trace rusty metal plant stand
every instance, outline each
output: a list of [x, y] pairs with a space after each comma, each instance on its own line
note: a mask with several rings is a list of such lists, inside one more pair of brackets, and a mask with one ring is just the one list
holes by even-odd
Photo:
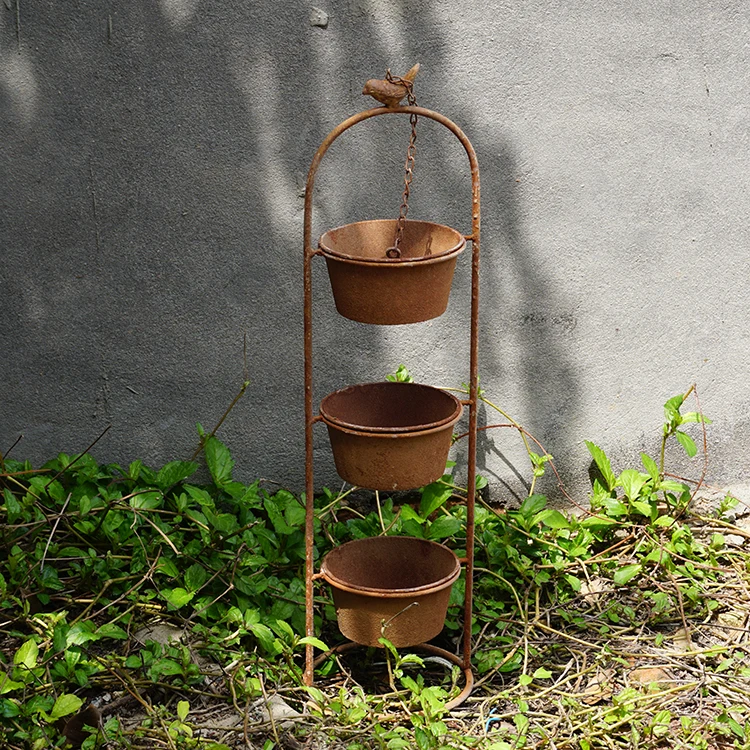
[[[399, 106], [395, 107], [378, 107], [361, 112], [345, 120], [330, 132], [316, 152], [307, 177], [304, 214], [304, 343], [306, 488], [306, 636], [314, 636], [314, 580], [321, 576], [315, 573], [313, 556], [314, 534], [313, 427], [322, 417], [314, 415], [312, 382], [313, 372], [312, 321], [312, 259], [324, 253], [312, 246], [312, 206], [315, 175], [323, 156], [334, 141], [349, 128], [365, 120], [382, 115], [401, 114], [428, 118], [448, 128], [462, 144], [468, 157], [472, 181], [472, 232], [464, 238], [472, 242], [472, 278], [470, 337], [470, 385], [468, 398], [460, 402], [469, 409], [466, 550], [466, 557], [461, 560], [465, 567], [466, 581], [464, 607], [463, 656], [459, 657], [431, 644], [419, 644], [413, 648], [443, 657], [463, 669], [466, 684], [460, 695], [448, 704], [449, 709], [459, 705], [468, 697], [473, 687], [473, 676], [471, 664], [471, 629], [473, 597], [474, 539], [474, 519], [478, 392], [478, 314], [479, 290], [480, 210], [479, 172], [476, 154], [469, 140], [459, 127], [448, 118], [436, 112], [418, 106]], [[315, 660], [312, 645], [306, 645], [305, 684], [312, 685], [314, 667], [327, 653]], [[360, 645], [349, 641], [332, 650], [339, 653]]]

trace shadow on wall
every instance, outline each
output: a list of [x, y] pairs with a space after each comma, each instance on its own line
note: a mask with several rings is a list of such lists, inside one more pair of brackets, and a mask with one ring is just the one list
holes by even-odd
[[[192, 453], [196, 419], [210, 425], [221, 415], [242, 381], [242, 338], [247, 334], [251, 387], [221, 432], [247, 476], [276, 476], [296, 488], [303, 484], [301, 237], [304, 180], [313, 153], [332, 126], [371, 103], [359, 94], [364, 80], [422, 62], [419, 103], [443, 111], [466, 131], [478, 152], [483, 183], [483, 314], [498, 320], [497, 327], [484, 323], [480, 369], [486, 386], [501, 393], [504, 378], [522, 376], [521, 395], [530, 427], [542, 425], [555, 446], [565, 444], [565, 415], [575, 408], [576, 390], [564, 355], [554, 341], [523, 324], [523, 315], [552, 298], [521, 230], [511, 148], [489, 124], [488, 113], [460, 102], [450, 74], [454, 40], [439, 33], [443, 25], [430, 2], [394, 2], [375, 13], [368, 2], [331, 3], [328, 26], [311, 26], [309, 4], [265, 1], [245, 6], [189, 0], [139, 1], [109, 7], [93, 2], [20, 7], [20, 28], [14, 12], [0, 5], [0, 157], [13, 167], [0, 173], [3, 216], [0, 237], [7, 254], [0, 270], [2, 284], [0, 346], [15, 353], [2, 370], [6, 417], [0, 439], [5, 446], [22, 430], [28, 439], [16, 452], [37, 461], [86, 445], [108, 423], [115, 425], [98, 447], [104, 458], [125, 462], [137, 456], [157, 464]], [[408, 121], [377, 128], [364, 127], [334, 149], [316, 187], [315, 232], [357, 219], [397, 215]], [[331, 318], [332, 302], [322, 270], [316, 269], [316, 315], [325, 319], [315, 330], [316, 397], [348, 383], [380, 377], [400, 359], [384, 331]], [[412, 215], [464, 228], [469, 221], [470, 189], [464, 156], [439, 137], [421, 142]], [[514, 277], [524, 313], [507, 310], [502, 278]], [[447, 316], [449, 325], [469, 299], [465, 274]], [[479, 454], [499, 452], [496, 433], [483, 433]], [[509, 371], [505, 353], [513, 336], [521, 370]], [[322, 483], [336, 481], [330, 460], [315, 470]], [[439, 333], [423, 328], [418, 335], [435, 338], [434, 351], [441, 351]]]
[[[524, 209], [520, 195], [522, 169], [511, 145], [497, 133], [488, 133], [482, 126], [482, 114], [475, 111], [472, 131], [479, 134], [474, 144], [481, 156], [483, 209], [482, 326], [480, 337], [480, 366], [487, 397], [519, 422], [552, 454], [565, 482], [565, 456], [571, 452], [571, 425], [575, 422], [579, 401], [579, 388], [572, 364], [573, 353], [566, 346], [566, 337], [560, 335], [561, 325], [568, 334], [575, 328], [575, 318], [559, 314], [567, 306], [547, 279], [545, 268], [554, 260], [555, 248], [538, 248], [527, 239], [523, 224]], [[503, 488], [496, 496], [499, 500], [512, 499], [518, 503], [527, 493], [532, 475], [521, 438], [514, 428], [481, 429], [494, 424], [507, 424], [507, 420], [493, 409], [483, 406], [479, 413], [478, 471]], [[550, 470], [535, 489], [556, 496], [556, 481]], [[542, 455], [542, 447], [530, 441], [531, 449]]]

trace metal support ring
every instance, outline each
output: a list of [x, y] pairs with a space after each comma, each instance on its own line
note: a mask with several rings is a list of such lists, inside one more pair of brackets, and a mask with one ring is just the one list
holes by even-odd
[[[409, 647], [409, 649], [421, 650], [433, 655], [441, 657], [462, 669], [464, 674], [465, 684], [463, 690], [452, 700], [447, 703], [445, 707], [450, 711], [464, 703], [472, 691], [474, 684], [474, 675], [470, 664], [465, 664], [459, 656], [431, 644], [424, 643]], [[317, 668], [334, 654], [341, 654], [359, 648], [367, 648], [367, 646], [349, 641], [333, 648], [314, 659], [313, 668]]]

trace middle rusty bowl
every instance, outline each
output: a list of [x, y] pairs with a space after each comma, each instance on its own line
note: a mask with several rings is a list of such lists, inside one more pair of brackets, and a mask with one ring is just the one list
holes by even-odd
[[353, 385], [330, 394], [323, 399], [320, 406], [321, 417], [327, 426], [337, 472], [346, 481], [365, 488], [389, 491], [414, 489], [432, 483], [444, 474], [454, 426], [460, 418], [463, 410], [461, 402], [454, 396], [440, 389], [416, 383], [381, 382]]

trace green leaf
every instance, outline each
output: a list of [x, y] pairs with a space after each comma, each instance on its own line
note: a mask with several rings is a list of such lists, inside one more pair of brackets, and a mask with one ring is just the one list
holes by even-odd
[[452, 488], [448, 486], [441, 481], [437, 481], [427, 486], [423, 489], [419, 512], [422, 518], [426, 518], [443, 505], [451, 496], [453, 492]]
[[163, 496], [160, 492], [152, 491], [137, 493], [131, 497], [129, 501], [130, 506], [135, 509], [148, 510], [156, 509], [161, 507]]
[[385, 648], [397, 659], [399, 658], [399, 654], [394, 646], [391, 641], [384, 637], [378, 638], [378, 642]]
[[149, 670], [149, 676], [152, 680], [156, 680], [160, 676], [169, 676], [178, 675], [183, 673], [183, 669], [182, 665], [173, 659], [166, 658], [162, 658], [155, 661]]
[[697, 448], [691, 437], [682, 431], [676, 431], [675, 436], [678, 441], [682, 446], [690, 459], [697, 454]]
[[181, 482], [193, 474], [197, 469], [197, 464], [193, 462], [181, 461], [172, 461], [161, 468], [157, 475], [156, 484], [160, 489], [165, 490]]
[[586, 517], [580, 522], [580, 526], [585, 529], [599, 529], [618, 524], [615, 520], [601, 516], [592, 515]]
[[678, 411], [684, 402], [684, 396], [680, 394], [669, 399], [664, 405], [665, 420], [669, 423], [675, 425], [679, 425], [682, 421], [682, 417]]
[[92, 502], [88, 495], [83, 495], [79, 501], [79, 512], [82, 517], [88, 514], [92, 506]]
[[406, 689], [410, 691], [416, 695], [419, 695], [420, 688], [418, 684], [411, 676], [405, 675], [400, 678], [400, 682]]
[[641, 461], [649, 476], [652, 479], [655, 486], [658, 484], [660, 476], [657, 464], [652, 458], [641, 451]]
[[522, 686], [526, 686], [530, 685], [533, 681], [533, 678], [529, 675], [525, 674], [521, 674], [519, 677], [519, 684]]
[[544, 495], [539, 494], [535, 494], [526, 498], [522, 503], [518, 510], [518, 513], [528, 519], [530, 519], [546, 507], [547, 499]]
[[210, 517], [210, 523], [215, 529], [224, 535], [228, 535], [232, 534], [239, 529], [239, 525], [235, 516], [229, 513], [222, 513]]
[[16, 665], [23, 666], [28, 669], [32, 669], [36, 666], [38, 657], [39, 650], [37, 644], [32, 640], [27, 640], [22, 645], [15, 653], [13, 659], [13, 663]]
[[419, 514], [408, 504], [401, 505], [400, 513], [402, 520], [405, 521], [414, 520], [419, 524], [423, 524], [426, 520]]
[[605, 482], [606, 490], [612, 491], [616, 485], [616, 479], [609, 460], [603, 450], [591, 441], [584, 441]]
[[419, 750], [431, 750], [434, 746], [434, 741], [432, 737], [428, 732], [421, 728], [416, 728], [414, 734], [414, 739]]
[[689, 492], [689, 489], [687, 485], [671, 480], [662, 480], [658, 488], [663, 491], [679, 493], [681, 494], [687, 491]]
[[548, 679], [552, 677], [552, 673], [548, 670], [542, 667], [540, 667], [534, 672], [533, 677], [535, 679]]
[[167, 557], [162, 557], [157, 564], [157, 570], [159, 570], [169, 577], [175, 579], [179, 578], [180, 573], [174, 561]]
[[265, 651], [270, 653], [274, 651], [274, 646], [275, 638], [273, 633], [269, 627], [261, 623], [251, 624], [249, 628], [253, 634], [254, 634], [260, 645]]
[[616, 498], [607, 497], [601, 498], [601, 502], [607, 513], [608, 516], [619, 517], [627, 514], [628, 510], [624, 503]]
[[550, 528], [555, 529], [565, 529], [570, 528], [570, 523], [560, 511], [553, 509], [544, 509], [535, 516], [533, 524], [541, 523]]
[[284, 511], [284, 517], [288, 526], [292, 528], [303, 528], [304, 526], [306, 514], [305, 508], [295, 499], [291, 499], [288, 503]]
[[513, 717], [513, 721], [517, 728], [520, 734], [524, 734], [527, 730], [530, 722], [527, 716], [523, 714], [517, 714]]
[[712, 422], [710, 419], [701, 414], [697, 412], [689, 412], [682, 415], [682, 423], [700, 423], [711, 424]]
[[187, 592], [184, 588], [178, 587], [173, 589], [162, 589], [161, 593], [172, 608], [177, 609], [184, 606], [192, 600], [194, 596], [194, 592]]
[[410, 383], [414, 382], [413, 377], [408, 369], [402, 364], [400, 364], [395, 372], [396, 373], [386, 375], [386, 380], [392, 382], [403, 382]]
[[269, 619], [267, 621], [272, 630], [281, 638], [291, 643], [295, 640], [296, 635], [289, 623], [281, 619]]
[[234, 466], [234, 462], [228, 449], [219, 439], [214, 436], [210, 436], [206, 441], [204, 445], [204, 451], [208, 467], [215, 484], [220, 487], [232, 481], [232, 471]]
[[137, 460], [132, 462], [129, 466], [128, 471], [128, 476], [132, 481], [137, 481], [140, 475], [142, 467], [142, 460]]
[[62, 717], [78, 711], [81, 707], [83, 703], [82, 699], [73, 694], [62, 694], [55, 702], [50, 713], [50, 720], [55, 721]]
[[127, 640], [128, 636], [127, 632], [122, 628], [113, 623], [105, 623], [96, 630], [96, 635], [103, 638], [109, 638], [121, 640]]
[[613, 576], [614, 583], [618, 585], [624, 585], [641, 573], [642, 569], [642, 565], [638, 564], [630, 564], [617, 569]]
[[62, 503], [66, 497], [66, 493], [63, 487], [59, 481], [55, 480], [46, 485], [46, 489], [49, 496], [60, 503]]
[[202, 587], [208, 578], [208, 574], [206, 570], [202, 565], [195, 563], [186, 570], [184, 575], [186, 589], [191, 592], [196, 592]]
[[654, 525], [658, 527], [670, 527], [675, 523], [675, 519], [671, 516], [667, 515], [663, 515], [656, 518], [653, 522]]
[[632, 506], [638, 513], [650, 519], [656, 507], [645, 501], [640, 500], [636, 500], [632, 502]]
[[292, 533], [295, 530], [287, 524], [281, 511], [273, 498], [266, 498], [264, 501], [264, 507], [273, 526], [277, 534], [288, 535]]
[[649, 477], [646, 475], [634, 469], [623, 470], [617, 480], [617, 486], [622, 486], [626, 496], [632, 502], [637, 498]]
[[95, 633], [96, 627], [94, 623], [90, 621], [86, 621], [76, 623], [70, 627], [67, 636], [67, 645], [81, 645], [88, 642], [100, 640], [100, 636]]
[[324, 642], [317, 638], [312, 636], [305, 636], [297, 641], [297, 645], [311, 645], [316, 648], [322, 651], [326, 652], [330, 649]]
[[462, 527], [461, 522], [455, 517], [448, 515], [444, 515], [439, 517], [431, 523], [426, 535], [428, 539], [435, 541], [450, 537], [458, 533]]
[[5, 694], [24, 687], [24, 683], [11, 680], [7, 674], [0, 672], [0, 695]]
[[5, 501], [5, 506], [7, 514], [7, 522], [10, 524], [14, 524], [21, 514], [21, 506], [14, 496], [8, 488], [4, 488], [3, 493]]
[[177, 714], [180, 721], [184, 722], [189, 714], [190, 706], [189, 701], [178, 701], [177, 706]]
[[[0, 700], [0, 716], [4, 718], [15, 718], [21, 714], [21, 706], [17, 700], [9, 699]], [[1, 678], [0, 679], [0, 686], [2, 685]], [[1, 688], [0, 693], [1, 695]]]

